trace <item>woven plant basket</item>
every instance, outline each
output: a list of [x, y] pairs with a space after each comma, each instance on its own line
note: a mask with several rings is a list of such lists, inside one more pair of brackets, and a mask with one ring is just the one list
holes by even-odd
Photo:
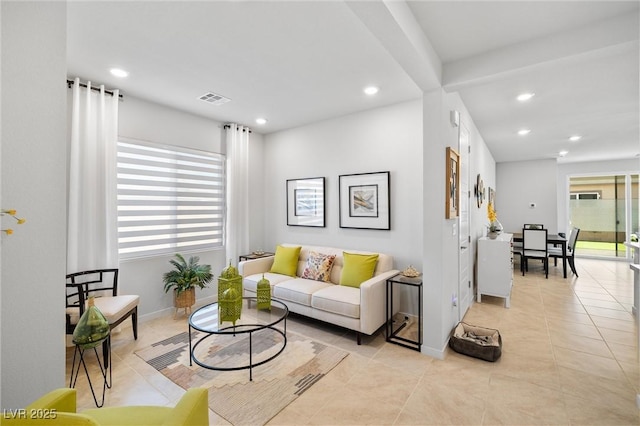
[[174, 289], [174, 304], [177, 309], [188, 308], [195, 304], [195, 288], [191, 288], [184, 291], [177, 295], [177, 290]]

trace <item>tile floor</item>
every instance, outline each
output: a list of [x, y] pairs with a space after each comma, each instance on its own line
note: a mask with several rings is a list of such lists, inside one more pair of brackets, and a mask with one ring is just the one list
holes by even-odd
[[[470, 424], [639, 425], [640, 419], [635, 400], [640, 391], [640, 379], [637, 342], [638, 329], [630, 310], [633, 302], [632, 275], [627, 263], [587, 259], [576, 259], [579, 276], [562, 279], [561, 267], [551, 267], [548, 281], [534, 265], [524, 278], [515, 270], [511, 309], [504, 309], [502, 299], [483, 296], [483, 304], [474, 303], [464, 319], [469, 323], [499, 329], [503, 338], [503, 356], [498, 362], [490, 363], [448, 351], [444, 360], [437, 360], [399, 346], [386, 343], [382, 331], [363, 340], [363, 345], [357, 347], [353, 333], [296, 316], [287, 321], [289, 329], [350, 351], [350, 355], [324, 378], [272, 419], [270, 425], [453, 424]], [[172, 406], [184, 391], [134, 355], [132, 351], [186, 330], [186, 318], [167, 317], [140, 323], [139, 340], [135, 342], [128, 327], [113, 336], [113, 388], [107, 391], [105, 406], [152, 404]], [[78, 410], [95, 406], [85, 381], [80, 377], [77, 386], [79, 393]], [[210, 410], [211, 425], [228, 424]], [[73, 351], [68, 350], [67, 369], [69, 373]]]

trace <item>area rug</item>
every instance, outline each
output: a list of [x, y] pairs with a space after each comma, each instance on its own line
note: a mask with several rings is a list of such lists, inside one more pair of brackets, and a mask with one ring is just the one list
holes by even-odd
[[[308, 338], [288, 331], [285, 350], [271, 361], [253, 368], [253, 381], [249, 381], [249, 370], [227, 371], [213, 371], [197, 365], [189, 366], [189, 335], [185, 331], [134, 353], [182, 388], [205, 387], [209, 389], [209, 408], [234, 425], [263, 425], [318, 381], [346, 357], [348, 352], [314, 341]], [[234, 336], [212, 336], [196, 347], [195, 356], [203, 363], [220, 367], [234, 367], [248, 363], [249, 340], [247, 334], [238, 334]], [[266, 331], [254, 333], [251, 341], [254, 364], [275, 354], [282, 346], [283, 337], [278, 333]], [[192, 342], [203, 335], [193, 331]]]

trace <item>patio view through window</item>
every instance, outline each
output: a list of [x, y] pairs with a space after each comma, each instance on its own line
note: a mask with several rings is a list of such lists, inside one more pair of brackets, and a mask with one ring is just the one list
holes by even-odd
[[570, 222], [572, 227], [580, 228], [579, 240], [577, 244], [576, 256], [583, 255], [626, 258], [628, 254], [624, 242], [632, 239], [638, 235], [638, 174], [621, 174], [615, 175], [576, 177], [570, 177]]

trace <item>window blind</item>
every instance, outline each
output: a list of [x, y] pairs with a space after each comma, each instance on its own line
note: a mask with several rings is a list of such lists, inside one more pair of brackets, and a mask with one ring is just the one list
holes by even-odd
[[223, 246], [225, 214], [225, 159], [222, 155], [172, 146], [158, 145], [146, 142], [119, 140], [117, 146], [118, 248], [121, 259], [151, 256], [170, 253], [208, 250]]

